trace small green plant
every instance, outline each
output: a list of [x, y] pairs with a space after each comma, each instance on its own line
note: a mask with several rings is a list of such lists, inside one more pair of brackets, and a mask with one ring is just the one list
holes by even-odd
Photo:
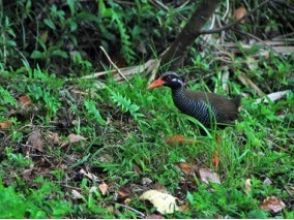
[[17, 102], [14, 97], [10, 94], [10, 92], [1, 86], [0, 87], [0, 105], [5, 105], [9, 104], [13, 106], [17, 106]]
[[139, 112], [140, 107], [132, 102], [131, 100], [123, 96], [118, 92], [117, 92], [110, 90], [109, 91], [111, 95], [111, 100], [119, 107], [120, 107], [123, 112], [128, 112], [133, 116], [135, 120], [137, 120], [145, 116], [143, 114]]
[[103, 125], [105, 125], [105, 121], [102, 117], [99, 111], [96, 107], [96, 102], [92, 100], [88, 99], [87, 98], [84, 102], [84, 107], [85, 107], [87, 111], [87, 115], [89, 118], [90, 119], [95, 120], [98, 124]]

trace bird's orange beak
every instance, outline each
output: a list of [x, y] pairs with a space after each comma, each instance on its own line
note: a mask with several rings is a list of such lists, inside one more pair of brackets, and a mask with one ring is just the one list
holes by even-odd
[[148, 87], [149, 90], [160, 87], [164, 85], [165, 81], [160, 78], [158, 79], [153, 81]]

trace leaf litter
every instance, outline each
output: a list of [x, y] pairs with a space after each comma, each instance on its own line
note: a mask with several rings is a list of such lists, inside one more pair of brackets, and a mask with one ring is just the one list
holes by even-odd
[[270, 211], [274, 213], [277, 213], [283, 210], [286, 206], [284, 202], [280, 199], [274, 196], [270, 196], [263, 200], [263, 201], [260, 207], [261, 208], [267, 211]]
[[44, 150], [44, 145], [45, 143], [44, 138], [40, 130], [38, 129], [34, 130], [33, 131], [29, 136], [27, 140], [26, 145], [28, 145], [32, 147], [32, 148], [37, 150], [41, 152], [45, 151]]
[[141, 200], [146, 200], [150, 202], [157, 210], [159, 213], [164, 214], [171, 214], [175, 212], [180, 210], [176, 202], [176, 198], [168, 193], [155, 190], [151, 189], [153, 190], [149, 190], [143, 193], [140, 197]]

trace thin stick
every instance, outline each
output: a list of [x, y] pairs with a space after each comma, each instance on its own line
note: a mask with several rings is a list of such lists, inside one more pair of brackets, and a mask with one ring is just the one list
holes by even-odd
[[124, 204], [119, 203], [115, 203], [122, 207], [129, 210], [134, 212], [135, 213], [139, 215], [143, 218], [147, 217], [146, 216], [144, 213], [137, 210], [131, 207]]
[[269, 2], [271, 0], [266, 0], [264, 1], [259, 5], [257, 7], [250, 11], [244, 16], [234, 22], [231, 23], [224, 26], [223, 27], [209, 30], [204, 30], [199, 33], [201, 34], [210, 34], [217, 33], [227, 30], [231, 28], [237, 24], [238, 24], [243, 20], [251, 15], [261, 8], [263, 6]]
[[116, 65], [111, 59], [107, 52], [106, 51], [103, 46], [100, 46], [100, 48], [105, 55], [112, 66], [113, 66], [123, 79], [124, 79], [131, 85], [128, 79], [127, 78], [120, 70]]

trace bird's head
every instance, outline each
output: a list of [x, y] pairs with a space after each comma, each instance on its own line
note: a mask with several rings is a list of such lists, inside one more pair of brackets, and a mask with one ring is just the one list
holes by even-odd
[[162, 86], [166, 86], [171, 88], [172, 89], [178, 89], [184, 86], [184, 83], [180, 76], [177, 73], [173, 72], [167, 72], [163, 74], [157, 79], [152, 82], [151, 83], [148, 87], [148, 89], [152, 89], [157, 88]]

